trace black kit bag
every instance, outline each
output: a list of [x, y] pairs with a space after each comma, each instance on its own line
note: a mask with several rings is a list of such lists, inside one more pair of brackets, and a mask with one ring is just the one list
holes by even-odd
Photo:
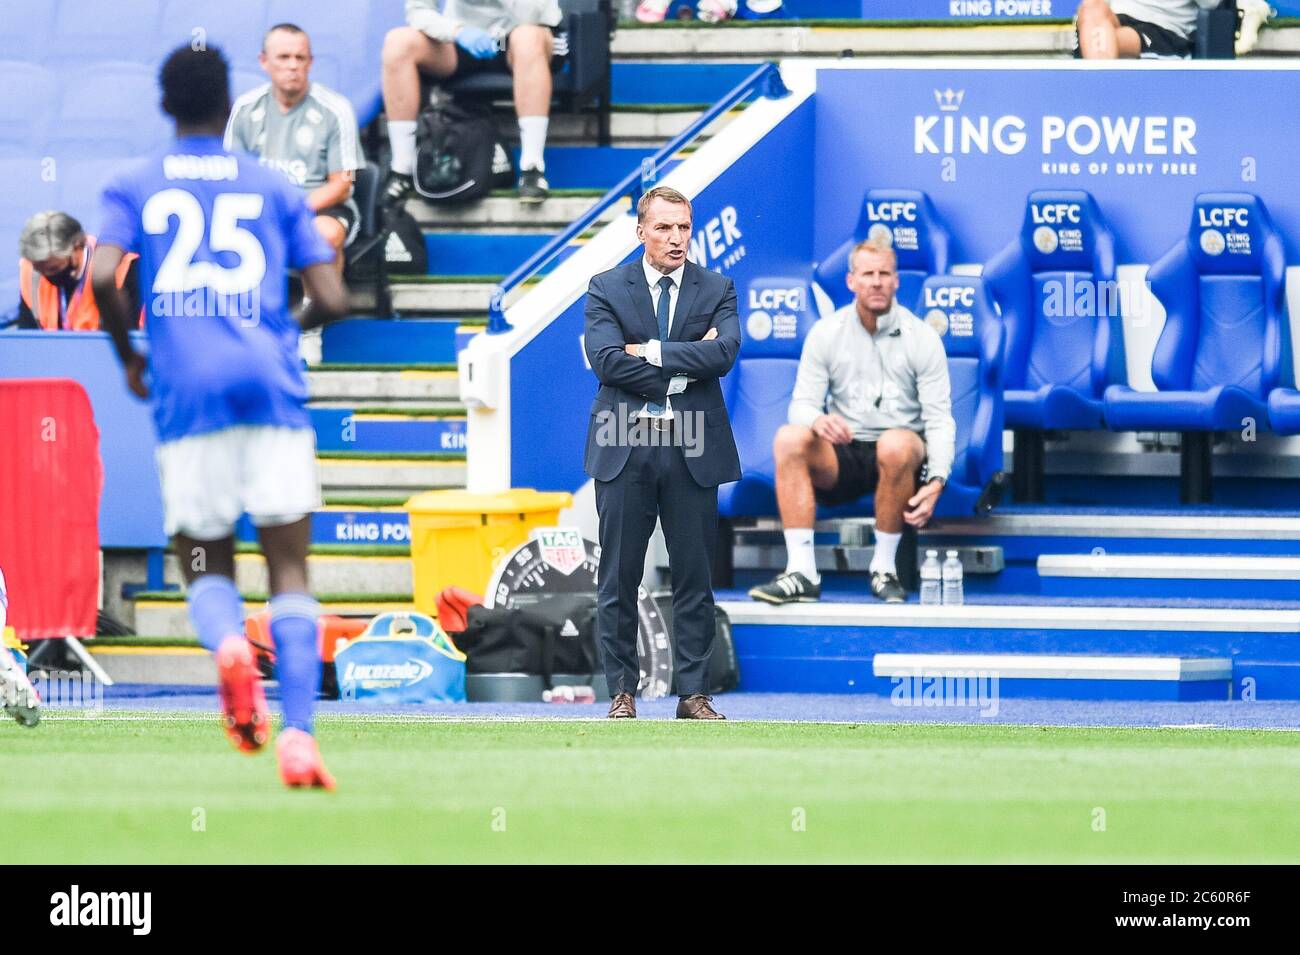
[[467, 656], [467, 671], [472, 674], [493, 673], [519, 673], [542, 676], [545, 688], [553, 688], [553, 673], [595, 675], [597, 663], [595, 641], [595, 594], [549, 596], [527, 607], [493, 608], [477, 605], [468, 609], [466, 630], [454, 637], [457, 645]]
[[490, 115], [472, 111], [452, 101], [440, 101], [427, 106], [418, 116], [416, 138], [417, 147], [414, 180], [416, 192], [429, 201], [451, 204], [466, 203], [486, 197], [492, 189], [511, 185], [513, 181], [513, 165], [508, 152], [500, 142]]
[[[710, 694], [725, 693], [736, 689], [740, 682], [740, 672], [730, 620], [724, 611], [715, 605], [714, 609], [715, 625], [715, 638], [708, 666], [707, 679]], [[676, 659], [676, 633], [672, 618], [672, 595], [670, 591], [658, 591], [654, 595], [663, 619], [669, 631], [669, 638]]]

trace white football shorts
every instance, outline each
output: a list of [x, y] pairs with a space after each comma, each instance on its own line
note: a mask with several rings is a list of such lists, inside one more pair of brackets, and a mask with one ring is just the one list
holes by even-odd
[[246, 512], [257, 527], [294, 523], [322, 505], [313, 431], [309, 429], [256, 425], [233, 427], [162, 443], [157, 450], [167, 536], [180, 533], [197, 540], [217, 540], [231, 535], [240, 516]]

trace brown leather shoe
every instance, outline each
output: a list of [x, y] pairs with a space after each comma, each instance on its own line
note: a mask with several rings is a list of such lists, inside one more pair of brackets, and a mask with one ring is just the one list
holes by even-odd
[[635, 699], [632, 693], [623, 692], [616, 695], [612, 698], [607, 718], [614, 719], [636, 719], [636, 712]]
[[719, 720], [726, 720], [725, 716], [717, 712], [711, 705], [711, 697], [701, 694], [694, 694], [679, 700], [676, 712], [676, 719]]

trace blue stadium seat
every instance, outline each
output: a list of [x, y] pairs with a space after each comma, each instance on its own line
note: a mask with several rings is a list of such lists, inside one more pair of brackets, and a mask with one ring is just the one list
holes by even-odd
[[50, 49], [50, 39], [53, 33], [56, 7], [53, 2], [36, 3], [16, 1], [6, 3], [0, 22], [0, 59], [22, 59], [30, 62], [38, 60], [43, 52]]
[[0, 181], [6, 184], [0, 192], [0, 327], [16, 315], [18, 298], [17, 269], [19, 236], [27, 220], [37, 212], [59, 208], [59, 185], [48, 164], [36, 156], [22, 158], [0, 158]]
[[291, 22], [305, 30], [311, 37], [313, 58], [329, 57], [358, 69], [363, 63], [372, 62], [377, 66], [379, 61], [379, 50], [369, 49], [370, 0], [350, 0], [345, 4], [322, 3], [317, 0], [269, 0], [265, 27], [281, 22]]
[[44, 67], [20, 61], [0, 61], [0, 131], [0, 155], [27, 156], [38, 154], [43, 150], [50, 125], [58, 103], [59, 84], [56, 74]]
[[159, 54], [164, 55], [180, 45], [199, 39], [221, 48], [233, 67], [247, 69], [256, 65], [266, 21], [266, 0], [241, 0], [237, 2], [215, 3], [210, 0], [167, 0], [163, 10], [159, 35]]
[[50, 140], [56, 155], [72, 158], [109, 156], [118, 157], [144, 154], [168, 142], [172, 128], [158, 106], [160, 98], [155, 69], [136, 63], [106, 62], [96, 64], [64, 78], [56, 128], [51, 129]]
[[[919, 300], [933, 303], [921, 316], [940, 333], [947, 351], [957, 438], [953, 471], [936, 510], [936, 516], [972, 516], [976, 511], [987, 489], [1001, 482], [1003, 421], [1001, 380], [1002, 324], [984, 283], [977, 277], [934, 276], [924, 282]], [[803, 341], [812, 323], [811, 314], [791, 315], [796, 335], [755, 337], [754, 330], [768, 328], [765, 321], [756, 323], [751, 312], [736, 365], [723, 383], [743, 470], [742, 480], [719, 488], [719, 515], [726, 518], [776, 515], [773, 439], [778, 428], [785, 423]], [[818, 509], [819, 519], [872, 514], [873, 494], [845, 506]], [[776, 288], [781, 279], [763, 283]]]
[[947, 354], [951, 391], [952, 414], [956, 425], [955, 455], [952, 472], [934, 513], [936, 517], [968, 517], [994, 506], [1002, 478], [1004, 411], [1002, 370], [1004, 327], [985, 282], [977, 277], [932, 276], [923, 283], [921, 298], [923, 319], [940, 334]]
[[838, 309], [852, 302], [852, 294], [845, 284], [849, 253], [857, 243], [871, 237], [883, 237], [891, 241], [898, 258], [899, 280], [898, 301], [914, 312], [921, 285], [928, 276], [945, 273], [949, 266], [949, 236], [926, 193], [912, 190], [872, 189], [865, 193], [858, 223], [852, 239], [845, 242], [815, 268], [814, 279]]
[[60, 190], [58, 208], [79, 220], [87, 230], [93, 233], [98, 226], [101, 213], [100, 198], [105, 181], [122, 160], [88, 159], [60, 161], [58, 166]]
[[1030, 192], [1020, 235], [986, 265], [983, 275], [1001, 309], [1006, 332], [1006, 352], [1004, 364], [1006, 426], [1016, 432], [1015, 488], [1017, 501], [1042, 501], [1043, 430], [1095, 430], [1103, 427], [1103, 396], [1107, 386], [1126, 382], [1122, 320], [1115, 270], [1114, 238], [1091, 195], [1083, 191], [1042, 191]]
[[232, 100], [269, 81], [266, 74], [259, 70], [231, 70], [230, 86]]
[[161, 19], [157, 0], [59, 0], [55, 26], [57, 40], [51, 42], [49, 60], [71, 69], [94, 61], [130, 59], [152, 64], [157, 62], [158, 36]]
[[1247, 193], [1202, 193], [1195, 198], [1189, 233], [1152, 266], [1148, 276], [1153, 293], [1166, 310], [1166, 319], [1152, 358], [1152, 375], [1157, 392], [1140, 392], [1123, 385], [1112, 385], [1104, 394], [1107, 427], [1118, 431], [1155, 430], [1183, 432], [1182, 495], [1185, 503], [1203, 503], [1210, 498], [1210, 437], [1215, 430], [1240, 430], [1250, 418], [1259, 430], [1269, 428], [1267, 400], [1274, 389], [1291, 383], [1289, 332], [1283, 302], [1285, 266], [1284, 245], [1260, 199]]
[[[803, 342], [816, 317], [811, 300], [811, 290], [806, 278], [775, 279], [752, 284], [741, 292], [742, 342], [734, 367], [722, 383], [743, 470], [742, 480], [719, 488], [719, 514], [725, 518], [776, 514], [773, 442], [777, 430], [785, 424]], [[776, 301], [775, 290], [797, 291], [794, 295]], [[749, 310], [751, 297], [772, 307]]]

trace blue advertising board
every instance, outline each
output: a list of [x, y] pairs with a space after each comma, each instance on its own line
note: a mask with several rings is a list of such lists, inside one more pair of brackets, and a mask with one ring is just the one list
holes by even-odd
[[1291, 123], [1269, 121], [1261, 110], [1243, 104], [1293, 103], [1300, 91], [1300, 72], [1288, 69], [1215, 68], [1189, 65], [1152, 69], [1153, 63], [1098, 69], [1089, 64], [1061, 64], [1059, 68], [911, 68], [824, 70], [818, 75], [815, 153], [816, 257], [826, 256], [852, 232], [867, 188], [906, 188], [926, 191], [953, 238], [951, 262], [984, 263], [1016, 234], [1024, 215], [1027, 194], [1034, 189], [1083, 189], [1092, 194], [1115, 234], [1118, 263], [1151, 263], [1187, 233], [1195, 194], [1208, 191], [1249, 192], [1261, 197], [1286, 240], [1288, 262], [1300, 262], [1300, 199], [1295, 164], [1300, 133]]

